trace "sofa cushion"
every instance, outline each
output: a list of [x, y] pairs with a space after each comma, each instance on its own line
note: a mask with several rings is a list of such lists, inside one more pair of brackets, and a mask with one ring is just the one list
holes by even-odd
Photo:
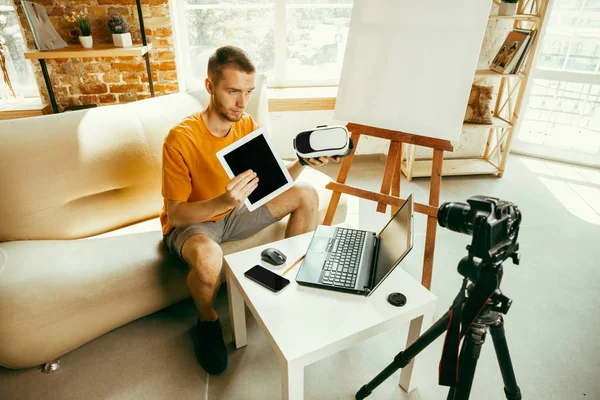
[[[156, 216], [162, 205], [160, 189], [162, 141], [169, 130], [186, 116], [202, 108], [200, 103], [186, 93], [169, 98], [156, 98], [140, 107], [133, 104], [103, 107], [80, 111], [5, 122], [0, 132], [0, 187], [9, 195], [0, 197], [0, 241], [35, 239], [72, 239], [93, 235]], [[179, 102], [180, 107], [163, 107], [169, 101]]]
[[117, 237], [88, 240], [59, 241], [53, 240], [19, 241], [0, 243], [0, 253], [4, 258], [4, 265], [0, 267], [0, 365], [11, 368], [24, 368], [42, 364], [60, 356], [115, 328], [174, 303], [188, 296], [185, 284], [185, 269], [173, 267], [173, 261], [168, 261], [162, 244], [160, 232], [154, 231]]

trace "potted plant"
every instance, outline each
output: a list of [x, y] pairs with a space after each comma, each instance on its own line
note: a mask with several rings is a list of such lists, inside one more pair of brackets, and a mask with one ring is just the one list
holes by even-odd
[[93, 39], [91, 35], [91, 21], [88, 15], [87, 8], [79, 12], [72, 11], [71, 13], [65, 16], [66, 20], [74, 25], [80, 32], [79, 40], [81, 44], [84, 48], [92, 48], [93, 44]]
[[518, 4], [519, 0], [501, 0], [498, 11], [498, 15], [507, 16], [511, 16], [516, 14]]
[[128, 32], [129, 26], [127, 22], [124, 17], [117, 13], [110, 16], [108, 20], [108, 26], [112, 34], [112, 36], [115, 47], [132, 47], [132, 41], [130, 32]]

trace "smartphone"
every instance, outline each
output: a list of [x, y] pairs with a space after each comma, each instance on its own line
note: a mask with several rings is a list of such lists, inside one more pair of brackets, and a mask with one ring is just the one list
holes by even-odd
[[254, 281], [274, 292], [278, 292], [287, 286], [290, 282], [289, 280], [271, 271], [260, 265], [256, 265], [244, 273], [244, 277], [245, 276]]

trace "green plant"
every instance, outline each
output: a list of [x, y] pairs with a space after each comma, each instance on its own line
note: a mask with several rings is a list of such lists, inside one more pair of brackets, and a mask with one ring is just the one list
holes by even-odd
[[127, 22], [124, 17], [117, 13], [118, 14], [112, 14], [109, 18], [107, 23], [110, 31], [114, 34], [122, 34], [128, 32], [129, 26]]
[[73, 11], [65, 16], [66, 20], [71, 23], [75, 25], [76, 28], [80, 31], [82, 36], [91, 36], [91, 21], [88, 15], [87, 8], [82, 11], [78, 12]]

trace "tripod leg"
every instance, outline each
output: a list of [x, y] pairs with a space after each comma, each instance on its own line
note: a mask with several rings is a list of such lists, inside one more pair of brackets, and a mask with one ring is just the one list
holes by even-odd
[[505, 334], [503, 318], [499, 317], [497, 323], [490, 325], [490, 331], [505, 387], [504, 389], [507, 400], [522, 400], [520, 389], [517, 384], [510, 356]]
[[404, 367], [409, 364], [411, 360], [430, 344], [446, 331], [451, 314], [447, 312], [410, 346], [395, 356], [394, 361], [390, 364], [371, 381], [365, 385], [356, 393], [355, 398], [361, 400], [370, 395], [372, 391], [399, 369]]
[[451, 388], [448, 394], [447, 400], [468, 400], [472, 386], [474, 376], [481, 348], [485, 340], [486, 326], [476, 322], [470, 327], [461, 347], [461, 351], [459, 360], [458, 379], [456, 387]]

